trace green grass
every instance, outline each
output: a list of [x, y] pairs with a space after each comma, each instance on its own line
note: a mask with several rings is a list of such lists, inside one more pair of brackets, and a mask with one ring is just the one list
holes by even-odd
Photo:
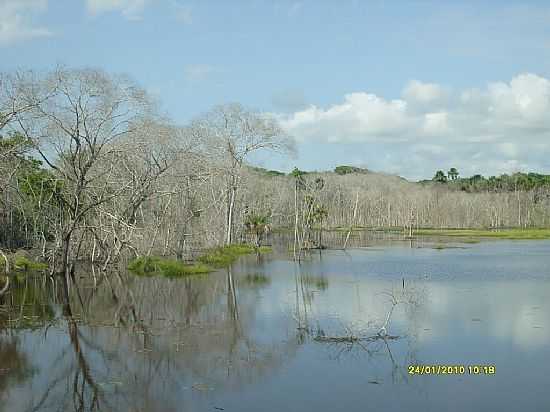
[[128, 269], [134, 273], [140, 275], [153, 276], [160, 275], [168, 277], [179, 277], [191, 275], [204, 274], [211, 272], [217, 269], [226, 267], [235, 261], [238, 257], [243, 255], [257, 252], [264, 253], [270, 252], [272, 248], [266, 247], [261, 247], [258, 249], [252, 246], [239, 244], [209, 249], [192, 264], [187, 264], [177, 260], [157, 256], [139, 257], [130, 262]]
[[471, 244], [475, 244], [480, 243], [480, 240], [471, 238], [467, 239], [460, 239], [460, 243]]
[[34, 271], [38, 271], [45, 270], [48, 268], [48, 264], [32, 261], [28, 258], [24, 256], [16, 256], [14, 263], [15, 270]]
[[525, 240], [550, 239], [550, 229], [505, 229], [495, 230], [473, 229], [445, 229], [441, 230], [435, 229], [422, 229], [414, 231], [414, 235], [431, 235], [438, 236], [461, 237], [469, 238], [462, 242], [465, 243], [476, 243], [476, 238], [491, 238], [517, 240]]
[[215, 268], [223, 268], [228, 266], [236, 260], [240, 256], [257, 252], [262, 253], [266, 253], [271, 251], [271, 248], [267, 247], [261, 247], [258, 249], [252, 246], [243, 244], [239, 244], [237, 245], [232, 245], [214, 248], [207, 250], [205, 254], [199, 257], [197, 260], [202, 263]]
[[204, 274], [213, 271], [213, 269], [206, 265], [198, 263], [194, 264], [186, 264], [180, 261], [172, 259], [168, 259], [156, 256], [150, 256], [148, 257], [139, 257], [130, 262], [128, 269], [137, 275], [148, 276], [162, 275], [168, 277], [179, 277], [191, 275]]
[[[16, 253], [8, 257], [10, 264], [10, 271], [17, 272], [41, 271], [45, 270], [49, 267], [46, 263], [36, 262], [23, 255], [20, 255]], [[3, 257], [0, 257], [0, 272], [5, 272], [5, 261]]]

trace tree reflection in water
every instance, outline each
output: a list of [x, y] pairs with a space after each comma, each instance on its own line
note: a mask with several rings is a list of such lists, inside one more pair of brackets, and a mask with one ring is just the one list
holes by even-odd
[[[6, 410], [15, 410], [9, 406], [24, 404], [22, 410], [33, 411], [67, 410], [82, 411], [160, 410], [167, 411], [194, 408], [208, 402], [210, 394], [225, 390], [235, 390], [258, 382], [261, 377], [269, 376], [295, 356], [299, 346], [307, 343], [316, 344], [314, 337], [328, 328], [319, 317], [319, 309], [315, 304], [318, 295], [326, 293], [331, 285], [326, 277], [297, 272], [294, 280], [296, 297], [293, 317], [298, 321], [279, 325], [292, 332], [284, 337], [283, 331], [259, 329], [266, 319], [258, 311], [263, 288], [272, 288], [272, 280], [265, 275], [241, 270], [228, 269], [220, 273], [174, 280], [163, 278], [141, 278], [124, 273], [110, 273], [105, 276], [76, 276], [70, 301], [62, 306], [62, 286], [54, 281], [31, 279], [16, 283], [0, 304], [0, 326], [6, 336], [2, 336], [0, 354], [7, 353], [14, 363], [6, 374], [0, 374], [0, 391]], [[374, 360], [384, 355], [396, 373], [401, 369], [404, 361], [398, 361], [390, 341], [381, 340], [368, 345], [368, 351], [357, 345], [328, 345], [329, 359], [366, 355]], [[23, 351], [19, 350], [19, 339], [24, 337], [28, 343]], [[23, 386], [19, 391], [13, 390], [13, 381]], [[32, 395], [17, 399], [21, 392]]]
[[[41, 386], [33, 388], [33, 395], [25, 399], [25, 410], [73, 410], [78, 411], [115, 410], [181, 410], [183, 405], [195, 403], [198, 394], [224, 386], [238, 386], [250, 383], [282, 364], [282, 358], [294, 355], [297, 344], [291, 340], [283, 346], [265, 345], [247, 335], [248, 325], [256, 320], [253, 305], [239, 306], [237, 285], [230, 269], [225, 276], [194, 277], [180, 280], [156, 279], [142, 279], [120, 273], [114, 273], [100, 279], [95, 286], [78, 277], [72, 288], [74, 292], [68, 305], [57, 306], [61, 285], [36, 283], [37, 289], [27, 283], [15, 285], [1, 304], [0, 323], [12, 336], [10, 341], [1, 340], [0, 352], [13, 361], [0, 376], [1, 393], [9, 395], [9, 382], [31, 378], [29, 360], [22, 353], [16, 356], [17, 334], [32, 330], [32, 340], [41, 341], [41, 346], [34, 345], [29, 356], [38, 363]], [[4, 395], [6, 405], [15, 405], [19, 401]], [[54, 353], [46, 357], [41, 349], [47, 347]]]

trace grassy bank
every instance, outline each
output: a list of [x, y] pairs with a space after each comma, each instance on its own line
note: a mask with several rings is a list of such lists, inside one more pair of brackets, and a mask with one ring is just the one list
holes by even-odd
[[204, 274], [212, 271], [212, 268], [202, 264], [187, 264], [178, 260], [165, 258], [156, 256], [146, 256], [137, 258], [130, 262], [128, 269], [137, 275], [150, 276], [162, 275], [168, 277], [178, 277], [190, 275]]
[[[45, 271], [48, 267], [47, 263], [37, 262], [33, 260], [22, 252], [14, 252], [16, 253], [7, 256], [9, 263], [10, 272], [15, 272], [13, 273]], [[5, 265], [6, 263], [3, 257], [0, 257], [0, 272], [3, 273], [5, 272]]]
[[[527, 240], [550, 239], [550, 229], [546, 228], [537, 228], [521, 229], [517, 228], [493, 230], [483, 229], [436, 229], [425, 228], [421, 229], [413, 229], [413, 236], [437, 236], [460, 237], [466, 239], [461, 239], [461, 243], [478, 243], [480, 238], [492, 238], [516, 240]], [[359, 232], [366, 231], [371, 232], [394, 233], [403, 234], [403, 227], [392, 227], [388, 228], [380, 227], [368, 227], [354, 226], [351, 232]], [[324, 232], [347, 232], [351, 229], [348, 227], [336, 227], [332, 228], [325, 228]]]
[[260, 247], [258, 250], [253, 246], [242, 244], [237, 245], [231, 245], [209, 249], [197, 259], [197, 261], [214, 268], [221, 268], [229, 266], [232, 263], [240, 256], [257, 252], [264, 253], [271, 251], [270, 247]]
[[423, 235], [456, 237], [473, 238], [491, 238], [515, 240], [527, 240], [550, 239], [550, 229], [505, 229], [495, 230], [473, 229], [420, 229], [413, 232], [414, 235]]
[[159, 275], [170, 277], [178, 277], [208, 273], [218, 269], [226, 267], [233, 263], [239, 256], [258, 252], [263, 254], [272, 250], [267, 247], [261, 247], [258, 249], [248, 245], [231, 245], [206, 250], [195, 262], [190, 264], [177, 260], [156, 256], [140, 257], [130, 262], [128, 269], [138, 275], [154, 276]]

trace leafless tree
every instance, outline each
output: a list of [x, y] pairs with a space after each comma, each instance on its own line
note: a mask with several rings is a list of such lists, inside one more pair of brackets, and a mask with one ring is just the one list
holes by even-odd
[[[70, 70], [60, 68], [48, 75], [44, 76], [22, 89], [23, 100], [29, 104], [30, 110], [14, 115], [20, 131], [29, 140], [40, 157], [63, 181], [63, 191], [57, 195], [63, 211], [56, 242], [61, 252], [59, 268], [65, 277], [68, 294], [69, 280], [82, 239], [74, 236], [80, 231], [87, 218], [95, 213], [98, 207], [123, 193], [131, 183], [116, 188], [110, 183], [115, 169], [105, 165], [122, 156], [119, 144], [131, 135], [149, 118], [154, 116], [154, 107], [143, 91], [127, 78], [119, 76], [111, 76], [101, 71], [92, 69]], [[153, 156], [151, 162], [157, 162], [156, 167], [160, 170], [166, 166]], [[42, 100], [46, 90], [49, 96]]]
[[204, 148], [206, 153], [216, 160], [220, 171], [224, 178], [226, 185], [226, 228], [225, 243], [230, 244], [233, 239], [233, 226], [237, 193], [241, 183], [243, 166], [252, 154], [260, 150], [282, 151], [287, 152], [292, 149], [292, 141], [283, 131], [275, 119], [258, 113], [246, 110], [239, 104], [234, 103], [216, 107], [210, 112], [194, 121], [192, 127], [195, 132], [203, 136]]

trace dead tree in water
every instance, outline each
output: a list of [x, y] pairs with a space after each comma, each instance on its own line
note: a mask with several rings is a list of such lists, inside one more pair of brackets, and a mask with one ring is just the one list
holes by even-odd
[[343, 249], [346, 249], [348, 241], [356, 221], [357, 210], [358, 206], [359, 196], [359, 192], [357, 192], [356, 195], [355, 205], [353, 211], [352, 221], [351, 221], [349, 230], [346, 236], [345, 243], [344, 241]]
[[292, 141], [284, 132], [274, 118], [245, 110], [240, 104], [229, 104], [216, 107], [210, 112], [194, 121], [191, 128], [195, 134], [201, 136], [204, 143], [204, 152], [216, 159], [220, 173], [224, 178], [226, 185], [226, 225], [225, 244], [230, 244], [233, 239], [235, 212], [238, 191], [242, 183], [242, 170], [245, 163], [252, 154], [260, 150], [280, 151], [284, 152], [292, 150]]
[[[116, 144], [132, 133], [140, 122], [153, 116], [153, 107], [143, 91], [126, 78], [111, 76], [99, 70], [67, 70], [61, 68], [29, 85], [23, 92], [25, 101], [31, 105], [31, 109], [15, 116], [19, 131], [25, 135], [45, 163], [63, 182], [63, 190], [56, 194], [62, 213], [55, 233], [57, 248], [55, 255], [59, 254], [59, 265], [57, 269], [65, 278], [65, 299], [68, 300], [69, 284], [88, 219], [97, 212], [98, 207], [118, 196], [125, 188], [109, 188], [109, 179], [113, 173], [113, 167], [105, 167], [106, 163], [118, 158], [119, 149]], [[46, 99], [40, 98], [51, 90]]]

